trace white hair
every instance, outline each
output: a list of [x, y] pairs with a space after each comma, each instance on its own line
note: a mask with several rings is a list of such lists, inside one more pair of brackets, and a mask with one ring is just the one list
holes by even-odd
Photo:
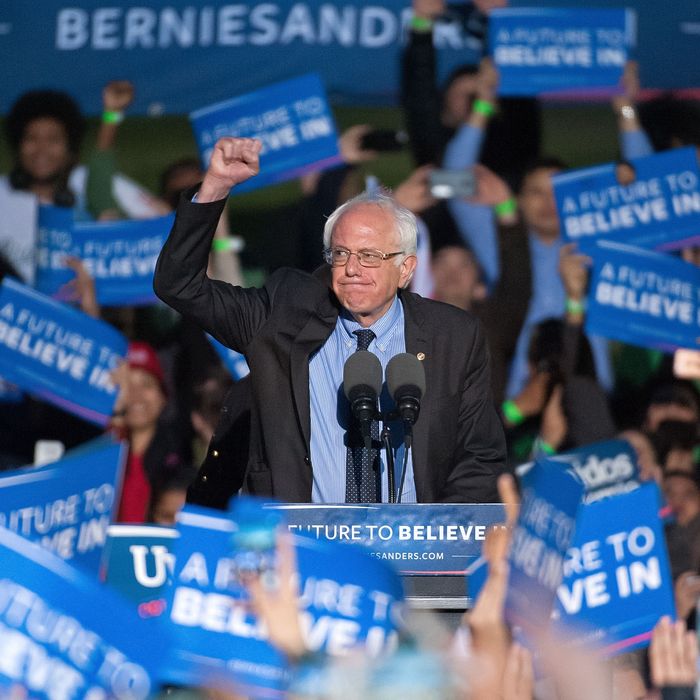
[[[384, 194], [363, 192], [338, 207], [327, 219], [324, 227], [323, 242], [325, 249], [330, 248], [333, 231], [341, 217], [356, 207], [363, 205], [376, 205], [391, 215], [395, 223], [399, 249], [406, 255], [415, 255], [417, 248], [417, 220], [413, 213], [399, 204], [391, 197]], [[404, 258], [398, 255], [394, 264], [399, 265]]]

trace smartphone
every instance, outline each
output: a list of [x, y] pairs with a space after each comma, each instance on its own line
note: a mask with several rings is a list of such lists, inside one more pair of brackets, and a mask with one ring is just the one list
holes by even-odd
[[700, 351], [696, 351], [688, 349], [680, 349], [675, 351], [673, 365], [673, 373], [675, 377], [682, 379], [689, 379], [691, 380], [700, 379]]
[[473, 170], [467, 169], [465, 170], [434, 170], [430, 173], [429, 178], [430, 191], [432, 196], [439, 199], [462, 198], [467, 198], [471, 197], [475, 194], [476, 184]]
[[237, 579], [242, 582], [249, 576], [273, 576], [276, 569], [276, 538], [282, 519], [278, 511], [265, 509], [259, 504], [242, 501], [234, 506], [232, 510], [232, 519], [238, 525], [231, 538], [235, 574]]
[[369, 151], [387, 152], [398, 151], [404, 148], [408, 142], [408, 137], [407, 132], [388, 129], [375, 129], [363, 135], [360, 142], [362, 150]]

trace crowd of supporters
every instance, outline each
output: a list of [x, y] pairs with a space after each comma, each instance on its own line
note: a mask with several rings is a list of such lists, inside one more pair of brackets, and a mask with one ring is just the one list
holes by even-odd
[[[656, 687], [666, 697], [691, 697], [696, 678], [697, 643], [683, 621], [692, 627], [700, 588], [700, 398], [698, 380], [675, 375], [673, 354], [628, 345], [585, 333], [586, 299], [590, 260], [563, 239], [550, 177], [568, 168], [558, 154], [541, 152], [542, 105], [535, 99], [497, 97], [499, 74], [490, 60], [457, 69], [442, 86], [436, 82], [438, 55], [432, 41], [433, 24], [447, 11], [443, 0], [413, 0], [414, 13], [397, 76], [401, 89], [403, 120], [414, 168], [392, 194], [419, 217], [419, 265], [413, 280], [413, 291], [470, 311], [483, 322], [491, 351], [493, 396], [504, 420], [511, 468], [537, 457], [621, 436], [630, 442], [637, 454], [641, 479], [659, 483], [674, 517], [666, 528], [679, 622], [659, 621], [648, 653], [624, 655], [605, 665], [592, 655], [543, 637], [537, 649], [552, 684], [537, 689], [537, 697], [639, 698]], [[121, 522], [151, 522], [172, 525], [204, 458], [228, 390], [239, 391], [245, 403], [245, 380], [234, 382], [201, 330], [164, 307], [99, 308], [93, 283], [79, 259], [69, 262], [77, 276], [64, 297], [87, 313], [116, 325], [130, 340], [127, 359], [114, 378], [121, 388], [110, 430], [128, 442], [129, 450], [117, 520]], [[133, 97], [133, 85], [117, 80], [106, 85], [102, 97], [104, 114], [93, 151], [81, 153], [86, 121], [69, 95], [49, 90], [27, 92], [9, 109], [3, 126], [13, 155], [12, 169], [0, 181], [7, 206], [2, 215], [17, 231], [13, 246], [0, 251], [0, 273], [32, 284], [36, 203], [72, 207], [77, 221], [154, 217], [174, 210], [181, 192], [201, 179], [198, 159], [177, 160], [164, 169], [159, 193], [150, 193], [116, 168], [119, 124]], [[326, 672], [337, 680], [316, 697], [531, 698], [536, 693], [531, 652], [511, 640], [503, 619], [506, 531], [492, 534], [489, 542], [490, 574], [481, 596], [454, 638], [420, 629], [385, 665], [349, 660]], [[338, 205], [365, 188], [362, 168], [382, 155], [361, 146], [370, 126], [356, 124], [339, 137], [344, 165], [303, 177], [298, 201], [283, 211], [259, 213], [274, 225], [284, 219], [285, 239], [296, 242], [285, 264], [311, 271], [321, 264], [323, 221]], [[608, 160], [621, 162], [680, 146], [700, 147], [700, 106], [666, 96], [642, 104], [636, 66], [631, 62], [625, 69], [620, 93], [611, 103], [619, 133], [619, 148]], [[101, 430], [28, 395], [19, 402], [0, 402], [0, 468], [11, 469], [32, 463], [36, 440], [55, 439], [70, 449], [98, 435]], [[311, 663], [294, 622], [293, 554], [282, 540], [280, 589], [273, 594], [257, 581], [250, 582], [254, 605], [269, 625], [272, 639], [301, 665]], [[237, 285], [243, 284], [242, 268], [226, 212], [220, 222], [210, 260], [209, 275]], [[469, 198], [436, 199], [430, 191], [430, 173], [440, 168], [473, 172], [475, 191]], [[491, 8], [503, 2], [476, 1], [469, 25], [477, 33], [483, 31]], [[678, 251], [687, 262], [700, 265], [699, 248]], [[504, 480], [504, 500], [517, 501], [514, 483]], [[238, 437], [245, 451], [244, 410]]]

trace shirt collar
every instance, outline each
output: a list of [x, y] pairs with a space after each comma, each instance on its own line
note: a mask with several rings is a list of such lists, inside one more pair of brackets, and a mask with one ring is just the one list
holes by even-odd
[[[375, 342], [380, 349], [384, 348], [387, 342], [396, 329], [402, 318], [403, 314], [403, 310], [397, 295], [395, 296], [391, 305], [387, 312], [368, 328], [374, 332], [376, 337]], [[339, 317], [340, 324], [343, 330], [343, 334], [346, 341], [352, 341], [355, 345], [357, 342], [357, 336], [353, 335], [353, 332], [363, 328], [360, 323], [355, 320], [347, 309], [342, 308]]]

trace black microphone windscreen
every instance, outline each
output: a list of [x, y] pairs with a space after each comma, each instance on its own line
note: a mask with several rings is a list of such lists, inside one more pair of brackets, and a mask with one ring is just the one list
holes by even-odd
[[418, 398], [422, 397], [426, 387], [426, 383], [424, 366], [414, 355], [407, 353], [402, 353], [392, 357], [387, 366], [386, 373], [387, 383], [390, 395], [395, 398], [397, 391], [403, 387], [415, 387], [418, 391]]
[[343, 381], [343, 389], [347, 398], [352, 401], [350, 394], [353, 389], [359, 386], [369, 386], [374, 392], [376, 396], [380, 394], [382, 383], [382, 369], [380, 361], [373, 353], [366, 350], [358, 350], [349, 357], [344, 366]]

